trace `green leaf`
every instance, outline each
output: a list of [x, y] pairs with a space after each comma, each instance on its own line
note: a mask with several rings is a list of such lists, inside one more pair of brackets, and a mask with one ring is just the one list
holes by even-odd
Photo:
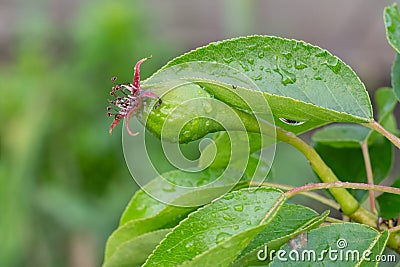
[[365, 225], [353, 223], [343, 223], [341, 224], [333, 224], [315, 229], [308, 232], [306, 237], [302, 236], [296, 240], [292, 240], [289, 244], [282, 247], [283, 252], [279, 252], [280, 259], [277, 257], [274, 258], [270, 266], [313, 266], [318, 264], [320, 266], [377, 266], [376, 256], [381, 255], [384, 249], [389, 236], [388, 231], [378, 232], [377, 230]]
[[322, 129], [317, 131], [312, 137], [312, 140], [317, 143], [330, 146], [336, 148], [355, 148], [360, 149], [360, 143], [364, 141], [368, 136], [370, 129], [359, 125], [345, 125], [333, 125], [327, 126]]
[[[256, 83], [262, 91], [273, 97], [275, 95], [298, 100], [305, 103], [310, 103], [314, 105], [364, 118], [371, 118], [372, 112], [368, 96], [363, 85], [351, 69], [340, 60], [325, 50], [300, 41], [268, 36], [250, 36], [213, 43], [190, 52], [169, 62], [163, 69], [186, 62], [197, 61], [217, 62], [242, 71]], [[355, 105], [352, 107], [346, 107], [347, 102]]]
[[395, 3], [391, 6], [389, 6], [384, 9], [384, 19], [387, 39], [389, 43], [397, 52], [398, 53], [400, 53], [400, 14], [396, 3]]
[[386, 32], [387, 39], [389, 43], [394, 49], [396, 52], [395, 60], [394, 61], [391, 72], [392, 84], [395, 94], [398, 100], [400, 100], [400, 55], [399, 57], [400, 49], [400, 15], [397, 4], [395, 2], [393, 5], [385, 8], [384, 13], [384, 17]]
[[[154, 194], [157, 192], [162, 192], [163, 194], [175, 196], [174, 192], [169, 190], [163, 190], [163, 182], [162, 178], [158, 177], [150, 182], [141, 189], [136, 191], [136, 192], [123, 213], [120, 220], [120, 227], [131, 220], [149, 218], [161, 215], [167, 208], [169, 213], [174, 213], [175, 217], [178, 214], [185, 214], [193, 210], [193, 208], [186, 208], [169, 206], [165, 204], [150, 196], [147, 192], [151, 192]], [[182, 174], [178, 171], [172, 171], [163, 175], [170, 176]], [[182, 175], [182, 180], [186, 177]]]
[[109, 259], [104, 262], [103, 267], [109, 267], [138, 266], [142, 265], [161, 240], [165, 237], [165, 235], [171, 231], [171, 229], [164, 229], [156, 231], [147, 233], [142, 235], [132, 238], [125, 242], [120, 245], [115, 252]]
[[104, 259], [107, 263], [123, 245], [127, 242], [134, 239], [139, 237], [142, 235], [159, 229], [172, 227], [178, 223], [180, 219], [173, 220], [168, 217], [166, 221], [162, 221], [166, 215], [160, 215], [153, 218], [148, 218], [132, 220], [117, 228], [110, 236], [107, 241], [105, 251], [105, 255]]
[[196, 173], [187, 173], [179, 170], [166, 173], [162, 176], [155, 179], [141, 189], [137, 191], [124, 212], [121, 218], [120, 225], [111, 235], [106, 243], [105, 258], [106, 262], [112, 256], [122, 244], [145, 233], [151, 232], [160, 229], [173, 227], [191, 212], [198, 206], [186, 207], [167, 205], [152, 197], [157, 196], [162, 196], [164, 200], [170, 203], [179, 203], [188, 206], [193, 203], [204, 202], [209, 202], [227, 192], [234, 187], [239, 188], [245, 184], [239, 183], [226, 183], [220, 179], [206, 187], [199, 187], [187, 192], [180, 193], [175, 190], [168, 181], [178, 185], [189, 187], [198, 186], [209, 183], [217, 178], [219, 173], [210, 171], [204, 171]]
[[393, 89], [389, 88], [381, 88], [376, 91], [375, 96], [376, 100], [376, 104], [378, 112], [378, 122], [386, 129], [390, 131], [395, 134], [398, 132], [396, 123], [396, 119], [394, 114], [394, 110], [397, 104], [395, 93]]
[[396, 53], [395, 59], [392, 66], [391, 71], [391, 82], [394, 92], [396, 96], [397, 100], [400, 100], [400, 54]]
[[258, 188], [235, 191], [190, 214], [187, 219], [183, 220], [160, 244], [146, 262], [143, 266], [228, 266], [257, 234], [273, 219], [277, 211], [284, 202], [285, 198], [281, 191], [273, 188]]
[[[145, 82], [145, 88], [154, 92], [161, 96], [163, 103], [158, 109], [153, 109], [150, 104], [139, 117], [153, 133], [159, 136], [167, 115], [176, 112], [169, 120], [174, 125], [183, 125], [181, 121], [190, 122], [182, 130], [188, 136], [181, 136], [180, 141], [187, 142], [200, 138], [208, 133], [224, 130], [221, 125], [205, 118], [215, 106], [211, 101], [217, 99], [228, 105], [237, 112], [250, 109], [259, 116], [272, 116], [267, 112], [271, 110], [277, 126], [295, 133], [300, 133], [330, 122], [343, 122], [366, 123], [372, 119], [372, 109], [369, 97], [364, 86], [352, 70], [339, 59], [321, 48], [299, 41], [267, 36], [250, 36], [227, 40], [210, 44], [187, 53], [171, 61]], [[178, 112], [174, 109], [188, 99], [202, 98]], [[232, 126], [238, 123], [232, 121], [232, 115], [220, 114], [220, 121]], [[299, 122], [295, 126], [290, 120]], [[266, 99], [271, 109], [266, 107]], [[178, 87], [176, 80], [181, 81]]]
[[[360, 147], [336, 147], [329, 145], [320, 143], [316, 143], [314, 147], [318, 153], [325, 162], [334, 172], [340, 181], [356, 182], [367, 183], [367, 180], [363, 155]], [[379, 184], [388, 174], [391, 168], [393, 160], [393, 147], [390, 141], [381, 138], [380, 141], [372, 144], [368, 146], [374, 181], [375, 184]], [[348, 189], [358, 200], [362, 200], [367, 193], [365, 190], [360, 190]]]
[[[374, 183], [377, 184], [383, 180], [388, 174], [391, 169], [393, 160], [393, 147], [391, 143], [378, 133], [360, 125], [345, 125], [330, 125], [314, 133], [312, 137], [315, 148], [325, 162], [335, 173], [341, 181], [358, 182], [367, 183], [367, 179], [365, 169], [365, 165], [361, 148], [361, 142], [367, 141], [373, 173]], [[397, 129], [393, 113], [397, 102], [393, 92], [390, 88], [380, 88], [375, 94], [378, 112], [378, 120], [381, 125], [388, 129]], [[350, 190], [360, 201], [367, 193], [365, 190]]]
[[323, 222], [330, 212], [326, 211], [320, 215], [316, 212], [306, 207], [300, 205], [284, 204], [275, 217], [272, 222], [267, 225], [251, 242], [242, 252], [238, 259], [234, 262], [233, 266], [244, 266], [264, 264], [264, 262], [260, 262], [257, 258], [257, 254], [261, 249], [262, 251], [266, 245], [269, 250], [274, 249], [276, 250], [289, 240], [302, 232], [307, 231], [316, 227]]
[[[377, 197], [378, 204], [379, 203], [380, 214], [384, 219], [396, 218], [399, 216], [400, 212], [400, 195], [385, 193], [384, 193]], [[400, 188], [400, 179], [397, 179], [391, 186], [393, 187]]]

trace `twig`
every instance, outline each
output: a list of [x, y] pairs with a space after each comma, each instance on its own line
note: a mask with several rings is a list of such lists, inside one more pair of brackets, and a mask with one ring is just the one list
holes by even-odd
[[[367, 178], [368, 184], [373, 185], [374, 183], [373, 179], [373, 175], [371, 163], [369, 154], [368, 145], [366, 140], [365, 139], [362, 143], [361, 141], [361, 147], [365, 165]], [[375, 203], [375, 192], [372, 190], [370, 190], [369, 193], [370, 209], [372, 213], [377, 214]]]

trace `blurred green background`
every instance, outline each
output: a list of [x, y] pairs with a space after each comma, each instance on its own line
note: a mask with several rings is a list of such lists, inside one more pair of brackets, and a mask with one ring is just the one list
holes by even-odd
[[[0, 131], [0, 266], [99, 266], [102, 262], [105, 240], [117, 225], [120, 214], [137, 187], [130, 176], [124, 161], [121, 143], [121, 126], [117, 127], [112, 138], [107, 134], [111, 119], [106, 116], [107, 99], [112, 85], [110, 78], [117, 75], [120, 82], [131, 81], [134, 62], [151, 54], [153, 58], [143, 65], [141, 78], [146, 78], [170, 59], [189, 50], [212, 41], [243, 35], [267, 34], [305, 40], [332, 51], [355, 69], [371, 93], [378, 87], [390, 85], [390, 67], [394, 53], [386, 42], [382, 15], [383, 9], [391, 1], [333, 1], [324, 5], [317, 1], [248, 1], [244, 0], [194, 1], [153, 0], [145, 1], [112, 0], [84, 1], [39, 0], [31, 1], [0, 0], [0, 118], [2, 122]], [[276, 157], [285, 168], [277, 174], [299, 182], [296, 177], [308, 178], [313, 175], [304, 163], [288, 162], [287, 156], [292, 153], [289, 147], [282, 145]]]

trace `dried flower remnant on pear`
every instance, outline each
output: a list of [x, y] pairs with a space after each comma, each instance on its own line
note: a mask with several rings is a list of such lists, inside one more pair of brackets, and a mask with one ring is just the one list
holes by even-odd
[[[140, 86], [140, 65], [151, 57], [147, 57], [140, 60], [136, 63], [134, 70], [134, 77], [132, 83], [120, 84], [113, 86], [110, 94], [115, 99], [107, 101], [112, 105], [107, 107], [107, 116], [114, 116], [114, 119], [110, 127], [109, 132], [112, 136], [112, 132], [115, 127], [122, 119], [126, 118], [126, 128], [128, 132], [131, 136], [136, 136], [139, 132], [132, 132], [129, 127], [129, 120], [142, 105], [143, 103], [143, 98], [147, 97], [152, 98], [158, 99], [158, 104], [154, 107], [156, 108], [162, 103], [161, 99], [155, 93], [148, 91], [144, 91]], [[113, 77], [110, 81], [115, 82], [117, 78]]]

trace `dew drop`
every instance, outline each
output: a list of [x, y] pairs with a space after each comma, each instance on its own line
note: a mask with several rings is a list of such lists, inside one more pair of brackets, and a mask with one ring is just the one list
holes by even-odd
[[261, 51], [258, 53], [258, 57], [261, 59], [264, 58], [265, 55], [263, 51]]
[[235, 196], [232, 194], [228, 194], [223, 197], [223, 198], [227, 200], [229, 200], [233, 198]]
[[168, 115], [170, 113], [170, 109], [169, 106], [165, 105], [164, 105], [160, 108], [162, 109], [158, 109], [159, 112], [165, 115]]
[[295, 63], [295, 68], [299, 70], [300, 70], [304, 69], [308, 67], [305, 63], [299, 60], [296, 60]]
[[315, 74], [313, 78], [316, 80], [322, 80], [322, 78], [317, 74]]
[[227, 238], [231, 236], [230, 234], [225, 232], [223, 232], [219, 233], [216, 237], [216, 242], [217, 244], [221, 242]]
[[296, 82], [296, 78], [295, 74], [292, 73], [283, 69], [281, 69], [278, 67], [274, 69], [273, 70], [281, 76], [281, 83], [285, 86], [289, 85], [287, 84], [292, 84]]
[[259, 66], [259, 70], [261, 70], [261, 72], [264, 68], [264, 66]]
[[250, 58], [247, 60], [249, 64], [253, 65], [254, 63], [254, 59], [252, 58]]
[[385, 26], [387, 27], [390, 32], [394, 32], [395, 30], [395, 24], [393, 23], [391, 18], [390, 15], [389, 15], [385, 13]]
[[255, 44], [251, 44], [253, 45], [249, 45], [248, 48], [248, 49], [252, 51], [257, 48], [257, 45]]
[[165, 192], [175, 192], [175, 185], [168, 183], [162, 187], [162, 190]]
[[285, 86], [289, 84], [292, 84], [296, 82], [296, 76], [292, 73], [285, 71], [285, 75], [282, 78], [281, 83]]
[[185, 248], [188, 248], [193, 247], [194, 243], [194, 241], [192, 240], [188, 242], [185, 246]]
[[272, 70], [280, 75], [283, 76], [283, 75], [278, 67], [276, 68], [275, 68]]
[[224, 213], [226, 214], [222, 214], [224, 215], [222, 216], [224, 220], [229, 221], [233, 221], [234, 219], [234, 217], [230, 216], [231, 215]]
[[262, 206], [255, 206], [254, 209], [255, 212], [259, 211], [263, 209]]
[[239, 204], [234, 206], [234, 210], [239, 211], [237, 212], [242, 212], [243, 210], [243, 204]]
[[239, 226], [237, 225], [233, 225], [233, 230], [238, 230], [239, 228]]
[[298, 126], [296, 125], [301, 125], [306, 121], [297, 121], [289, 119], [284, 118], [280, 118], [278, 119], [285, 123], [291, 125]]
[[228, 242], [224, 244], [223, 243], [222, 248], [227, 249], [228, 249], [234, 244], [232, 242]]
[[328, 53], [325, 49], [324, 51], [322, 51], [318, 53], [315, 54], [315, 57], [324, 57], [328, 55]]
[[332, 58], [330, 59], [325, 63], [328, 67], [329, 68], [336, 74], [338, 74], [341, 68], [341, 66], [340, 61], [336, 58]]
[[260, 73], [259, 75], [253, 76], [252, 77], [253, 80], [256, 81], [262, 80], [262, 76]]
[[239, 62], [241, 66], [244, 71], [249, 71], [249, 67], [248, 66], [244, 64]]
[[234, 60], [233, 57], [228, 57], [230, 58], [223, 58], [223, 61], [228, 64], [232, 62]]
[[271, 49], [270, 45], [265, 45], [264, 47], [263, 45], [263, 50], [266, 51], [272, 50]]
[[251, 221], [249, 220], [247, 221], [246, 222], [247, 225], [251, 225]]
[[147, 206], [144, 204], [142, 204], [136, 207], [137, 212], [138, 211], [143, 211], [147, 209]]
[[282, 55], [288, 60], [292, 58], [292, 56], [291, 52], [282, 52]]
[[243, 56], [247, 53], [245, 51], [241, 50], [239, 51], [237, 51], [236, 54], [240, 56]]

